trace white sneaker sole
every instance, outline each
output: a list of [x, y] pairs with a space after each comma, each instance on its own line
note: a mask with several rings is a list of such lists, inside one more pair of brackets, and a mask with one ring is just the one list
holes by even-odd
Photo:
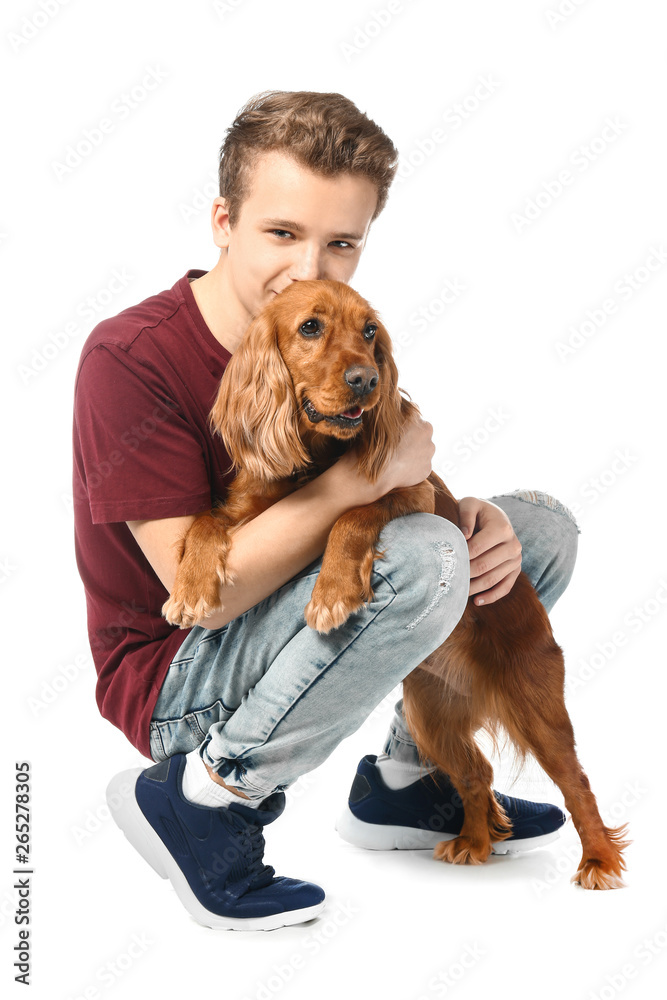
[[118, 773], [110, 782], [106, 791], [107, 802], [113, 819], [130, 843], [161, 878], [169, 879], [178, 897], [195, 921], [203, 926], [216, 929], [241, 930], [270, 930], [311, 920], [320, 913], [326, 904], [326, 899], [310, 907], [255, 918], [237, 918], [220, 916], [207, 910], [196, 897], [182, 871], [139, 807], [135, 793], [136, 782], [143, 769], [137, 768]]
[[[335, 829], [345, 841], [360, 848], [379, 851], [433, 849], [442, 841], [455, 839], [456, 835], [414, 828], [367, 823], [358, 819], [347, 805], [336, 822]], [[492, 853], [497, 854], [520, 853], [544, 846], [558, 839], [559, 831], [553, 832], [536, 837], [519, 840], [493, 842]]]

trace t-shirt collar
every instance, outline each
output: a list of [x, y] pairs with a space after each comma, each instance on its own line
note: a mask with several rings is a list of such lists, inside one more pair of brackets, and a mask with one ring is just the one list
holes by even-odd
[[191, 280], [204, 276], [208, 271], [191, 268], [176, 284], [175, 289], [182, 297], [191, 318], [195, 326], [208, 346], [212, 348], [218, 356], [226, 362], [230, 360], [231, 354], [214, 336], [207, 325], [200, 311], [190, 285]]

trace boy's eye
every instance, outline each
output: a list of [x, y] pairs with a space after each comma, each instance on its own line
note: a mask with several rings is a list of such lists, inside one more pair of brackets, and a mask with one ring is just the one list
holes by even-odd
[[316, 336], [321, 330], [321, 324], [317, 319], [311, 318], [306, 321], [300, 326], [299, 331], [301, 333], [305, 336]]
[[[330, 245], [343, 249], [356, 249], [356, 247], [347, 241], [343, 240], [339, 240], [335, 241], [331, 241]], [[288, 231], [279, 229], [269, 230], [270, 234], [275, 235], [280, 239], [291, 238], [293, 234]]]

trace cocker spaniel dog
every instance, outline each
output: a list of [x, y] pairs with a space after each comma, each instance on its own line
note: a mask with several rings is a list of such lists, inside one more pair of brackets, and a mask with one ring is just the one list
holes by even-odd
[[[226, 368], [211, 415], [211, 426], [222, 438], [237, 473], [223, 504], [197, 517], [182, 542], [177, 577], [163, 612], [168, 621], [186, 628], [220, 606], [219, 584], [230, 582], [224, 565], [232, 528], [246, 522], [330, 466], [349, 448], [355, 448], [359, 468], [373, 483], [417, 408], [399, 391], [389, 335], [370, 304], [343, 282], [319, 280], [295, 282], [273, 299], [254, 320]], [[526, 575], [522, 571], [508, 594], [496, 602], [478, 607], [469, 599], [462, 618], [446, 641], [403, 680], [403, 704], [406, 721], [424, 764], [433, 765], [449, 776], [464, 805], [464, 824], [458, 837], [437, 844], [434, 858], [453, 863], [484, 863], [492, 851], [492, 843], [511, 836], [511, 824], [492, 792], [493, 771], [474, 737], [483, 728], [495, 739], [502, 730], [508, 735], [521, 762], [530, 752], [560, 789], [582, 843], [583, 855], [573, 881], [590, 890], [622, 887], [626, 826], [611, 829], [603, 823], [588, 780], [577, 758], [573, 730], [564, 701], [564, 660], [545, 611]], [[390, 519], [415, 512], [435, 513], [459, 526], [458, 503], [435, 473], [414, 487], [394, 489], [373, 504], [348, 511], [333, 525], [305, 617], [307, 625], [323, 633], [335, 629], [372, 597], [371, 574], [381, 530]]]

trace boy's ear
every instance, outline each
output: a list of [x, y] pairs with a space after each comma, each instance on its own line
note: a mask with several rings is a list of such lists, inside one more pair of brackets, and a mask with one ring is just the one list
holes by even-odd
[[220, 249], [226, 249], [229, 245], [230, 233], [228, 205], [225, 198], [219, 196], [214, 199], [211, 210], [211, 224], [215, 245]]

